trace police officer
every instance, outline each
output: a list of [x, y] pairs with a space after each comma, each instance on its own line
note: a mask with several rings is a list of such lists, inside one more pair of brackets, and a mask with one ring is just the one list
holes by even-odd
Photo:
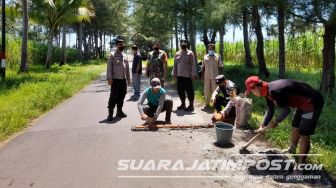
[[154, 78], [159, 78], [161, 82], [161, 86], [164, 87], [164, 82], [166, 78], [167, 74], [167, 56], [166, 52], [160, 49], [160, 45], [159, 42], [154, 42], [153, 45], [153, 51], [149, 52], [147, 65], [146, 68], [146, 74], [150, 79], [151, 80]]
[[[194, 109], [193, 103], [194, 101], [194, 92], [193, 83], [192, 81], [196, 79], [197, 75], [195, 58], [194, 53], [190, 50], [187, 49], [188, 44], [188, 40], [182, 39], [180, 43], [181, 50], [177, 52], [174, 59], [173, 76], [174, 79], [177, 79], [177, 89], [179, 97], [181, 101], [181, 105], [176, 109], [180, 110], [193, 111]], [[185, 101], [186, 95], [185, 97], [185, 92], [187, 92], [187, 94], [189, 102], [189, 105], [186, 109]]]
[[[212, 94], [211, 101], [211, 103], [213, 103], [215, 108], [217, 112], [220, 112], [222, 109], [222, 107], [226, 107], [230, 100], [230, 94], [232, 90], [236, 90], [236, 94], [238, 94], [238, 90], [236, 86], [231, 80], [227, 80], [224, 75], [218, 75], [215, 79], [218, 86]], [[228, 114], [228, 117], [233, 118], [235, 118], [235, 107], [233, 106], [230, 110]]]
[[107, 120], [112, 122], [113, 118], [113, 114], [115, 106], [117, 105], [117, 111], [116, 116], [122, 118], [127, 116], [122, 110], [124, 100], [127, 90], [127, 84], [130, 85], [130, 79], [129, 64], [127, 59], [127, 55], [123, 51], [125, 47], [124, 42], [121, 38], [116, 40], [117, 49], [109, 55], [109, 61], [107, 65], [107, 77], [108, 83], [111, 87], [110, 97], [108, 103], [108, 110], [109, 108]]

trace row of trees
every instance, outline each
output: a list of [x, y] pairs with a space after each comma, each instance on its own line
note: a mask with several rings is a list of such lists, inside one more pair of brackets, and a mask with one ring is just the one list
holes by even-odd
[[119, 0], [33, 0], [16, 0], [9, 3], [6, 10], [7, 18], [7, 24], [6, 32], [17, 37], [22, 36], [22, 52], [21, 56], [20, 72], [24, 72], [28, 71], [27, 52], [28, 44], [27, 40], [34, 40], [43, 43], [48, 44], [48, 50], [45, 62], [47, 68], [50, 68], [53, 48], [56, 42], [62, 49], [62, 57], [59, 65], [65, 64], [66, 58], [66, 35], [69, 33], [76, 33], [76, 47], [78, 50], [78, 60], [85, 60], [92, 58], [103, 57], [103, 51], [105, 47], [106, 36], [110, 37], [125, 31], [126, 23], [122, 23], [127, 19], [126, 15], [127, 7], [127, 1]]
[[192, 51], [196, 52], [196, 34], [200, 35], [201, 39], [205, 46], [209, 43], [215, 43], [217, 35], [219, 38], [219, 52], [223, 57], [224, 45], [223, 37], [228, 26], [242, 27], [245, 53], [245, 63], [246, 67], [253, 67], [254, 63], [252, 59], [250, 45], [250, 33], [254, 33], [254, 39], [257, 41], [256, 52], [259, 70], [259, 74], [265, 77], [269, 77], [269, 72], [266, 65], [264, 54], [264, 36], [263, 29], [265, 21], [276, 20], [276, 24], [267, 25], [267, 34], [277, 38], [279, 43], [279, 77], [284, 79], [285, 75], [286, 61], [285, 44], [287, 35], [296, 35], [309, 30], [315, 31], [320, 28], [324, 30], [323, 38], [324, 46], [322, 51], [323, 55], [322, 77], [320, 86], [323, 91], [330, 92], [335, 88], [335, 45], [336, 23], [336, 1], [332, 0], [216, 0], [163, 0], [159, 1], [145, 0], [130, 0], [133, 4], [134, 8], [132, 23], [134, 31], [133, 30], [132, 40], [145, 46], [150, 45], [149, 41], [158, 40], [168, 44], [173, 41], [173, 36], [177, 47], [179, 39], [184, 38], [189, 39]]
[[[264, 34], [265, 27], [268, 34], [278, 39], [279, 45], [279, 77], [284, 79], [286, 66], [286, 36], [299, 34], [308, 30], [324, 29], [323, 37], [324, 45], [322, 52], [323, 61], [321, 83], [321, 90], [326, 91], [332, 91], [335, 87], [335, 46], [336, 24], [336, 2], [332, 0], [196, 0], [130, 0], [126, 1], [122, 0], [17, 0], [10, 2], [6, 12], [9, 17], [7, 21], [7, 31], [17, 36], [22, 36], [22, 54], [20, 71], [24, 72], [28, 70], [27, 57], [27, 40], [36, 40], [48, 44], [48, 50], [45, 67], [50, 68], [52, 53], [52, 46], [56, 43], [65, 50], [67, 33], [76, 33], [76, 47], [79, 52], [78, 59], [83, 60], [93, 58], [102, 57], [106, 39], [116, 35], [128, 36], [130, 40], [138, 44], [143, 48], [150, 48], [152, 41], [158, 40], [172, 48], [174, 40], [178, 49], [178, 39], [185, 38], [190, 41], [191, 49], [196, 53], [196, 36], [200, 36], [205, 46], [209, 43], [215, 43], [219, 35], [219, 52], [223, 57], [224, 47], [224, 36], [229, 26], [242, 27], [245, 53], [245, 67], [253, 67], [255, 63], [252, 58], [249, 41], [256, 40], [256, 52], [259, 74], [267, 78], [270, 74], [267, 68], [264, 55]], [[60, 64], [64, 64], [67, 56], [63, 53]], [[264, 24], [270, 20], [275, 20], [276, 24]]]

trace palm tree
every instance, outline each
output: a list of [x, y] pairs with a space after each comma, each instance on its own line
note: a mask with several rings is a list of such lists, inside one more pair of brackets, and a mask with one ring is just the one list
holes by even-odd
[[64, 23], [67, 19], [79, 14], [84, 7], [81, 5], [87, 5], [92, 2], [89, 0], [47, 0], [49, 1], [41, 0], [33, 0], [33, 15], [36, 20], [42, 24], [46, 25], [48, 28], [48, 49], [46, 61], [46, 68], [50, 68], [51, 59], [52, 55], [52, 45], [55, 32], [58, 27]]
[[66, 53], [65, 55], [66, 47], [66, 32], [67, 28], [66, 24], [63, 24], [62, 29], [62, 46], [61, 55], [60, 66], [64, 65], [66, 62]]
[[27, 60], [28, 52], [27, 53], [28, 44], [27, 46], [28, 40], [28, 17], [29, 19], [28, 12], [28, 4], [27, 0], [22, 0], [22, 11], [23, 23], [22, 40], [21, 58], [20, 71], [18, 72], [27, 72], [28, 70], [28, 65]]
[[[92, 5], [90, 1], [83, 1], [81, 5], [77, 10], [77, 12], [73, 12], [74, 14], [67, 16], [65, 16], [62, 22], [63, 27], [62, 32], [63, 32], [62, 41], [62, 50], [61, 55], [62, 53], [60, 65], [64, 65], [66, 60], [65, 61], [66, 57], [65, 53], [66, 49], [66, 34], [67, 24], [79, 23], [81, 28], [82, 26], [83, 28], [83, 23], [86, 22], [90, 22], [92, 17], [95, 15], [93, 6]], [[83, 54], [82, 50], [81, 45], [78, 46], [80, 46], [79, 51], [80, 55], [80, 59], [82, 62], [82, 54]], [[80, 29], [80, 31], [79, 35], [83, 36], [82, 35], [83, 29]], [[82, 40], [79, 40], [79, 43], [82, 44]]]
[[86, 22], [90, 22], [92, 16], [93, 17], [95, 15], [93, 6], [92, 5], [90, 2], [84, 2], [82, 8], [81, 6], [78, 10], [78, 13], [76, 17], [76, 22], [79, 23], [79, 31], [78, 42], [79, 56], [81, 61], [83, 61], [83, 49], [82, 51], [83, 43], [83, 31], [84, 23]]

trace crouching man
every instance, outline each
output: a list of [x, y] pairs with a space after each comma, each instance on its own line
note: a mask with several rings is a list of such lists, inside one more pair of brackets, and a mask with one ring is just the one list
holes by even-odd
[[[222, 107], [226, 107], [232, 97], [230, 94], [233, 90], [234, 88], [237, 92], [237, 88], [236, 86], [231, 80], [227, 80], [224, 75], [219, 75], [215, 78], [217, 86], [217, 87], [213, 93], [212, 92], [211, 102], [214, 106], [217, 113], [221, 112], [222, 108]], [[234, 119], [235, 115], [235, 108], [233, 107], [232, 109], [231, 107], [229, 113]], [[238, 93], [239, 92], [234, 93], [237, 95]]]
[[[166, 99], [166, 90], [161, 87], [161, 83], [159, 78], [153, 78], [150, 82], [150, 87], [146, 88], [142, 94], [141, 95], [139, 100], [137, 104], [139, 112], [140, 112], [141, 119], [146, 121], [146, 123], [149, 127], [153, 126], [158, 117], [160, 113], [166, 111], [165, 124], [171, 124], [171, 114], [173, 106], [173, 101], [171, 100]], [[147, 98], [147, 105], [144, 105], [144, 102]]]
[[[232, 104], [232, 102], [230, 103], [232, 97], [233, 99], [232, 93], [234, 89], [235, 91], [235, 97], [237, 93], [237, 88], [234, 83], [230, 80], [227, 80], [224, 75], [219, 75], [215, 78], [217, 86], [217, 87], [213, 93], [212, 92], [211, 102], [215, 108], [216, 111], [213, 116], [212, 119], [214, 122], [218, 121], [222, 121], [226, 122], [231, 123], [233, 124], [236, 114], [235, 105]], [[222, 112], [222, 107], [226, 107], [225, 108], [224, 112]]]

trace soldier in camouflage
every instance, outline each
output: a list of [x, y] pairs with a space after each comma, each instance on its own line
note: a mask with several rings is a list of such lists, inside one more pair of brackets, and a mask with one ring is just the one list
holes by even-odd
[[160, 45], [158, 42], [154, 42], [156, 43], [153, 43], [153, 51], [150, 52], [148, 56], [148, 60], [146, 68], [146, 74], [150, 79], [151, 80], [154, 78], [159, 78], [161, 83], [161, 86], [164, 87], [164, 82], [166, 78], [167, 74], [167, 56], [166, 52], [160, 49]]

